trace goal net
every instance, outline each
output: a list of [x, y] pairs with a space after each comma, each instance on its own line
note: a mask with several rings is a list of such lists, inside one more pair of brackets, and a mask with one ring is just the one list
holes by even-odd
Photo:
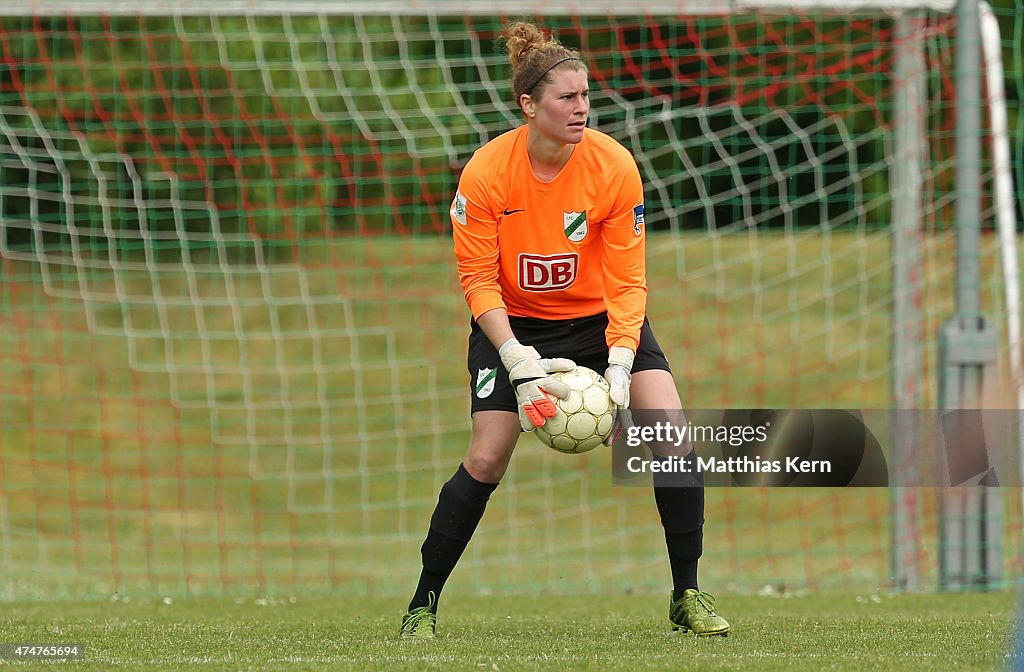
[[[468, 444], [467, 311], [454, 269], [448, 208], [461, 169], [479, 145], [522, 122], [511, 98], [507, 59], [494, 44], [503, 23], [499, 3], [64, 2], [38, 0], [0, 15], [0, 597], [213, 593], [288, 595], [328, 589], [355, 594], [403, 594], [414, 586], [421, 543], [440, 485], [454, 472]], [[645, 182], [651, 320], [672, 364], [685, 407], [926, 408], [936, 406], [936, 333], [953, 308], [953, 43], [957, 26], [945, 7], [893, 2], [885, 6], [707, 7], [681, 14], [678, 3], [632, 15], [601, 2], [538, 18], [586, 56], [592, 90], [591, 126], [613, 135], [634, 153]], [[612, 487], [608, 455], [561, 456], [526, 436], [451, 584], [451, 591], [484, 592], [663, 590], [669, 577], [657, 512], [650, 490]], [[702, 583], [719, 591], [884, 587], [889, 580], [890, 494], [887, 490], [745, 489], [709, 489]], [[982, 255], [984, 311], [1002, 325], [1007, 317], [994, 225], [993, 167], [986, 150]], [[914, 376], [894, 393], [894, 307], [900, 291], [911, 292]], [[916, 273], [909, 290], [893, 280], [894, 214], [900, 193], [914, 203], [906, 262]], [[933, 502], [921, 490], [917, 551], [934, 576]], [[1020, 115], [1021, 63], [1006, 38], [1010, 114]], [[996, 9], [1008, 37], [1021, 33], [1019, 0]], [[913, 153], [917, 182], [895, 184], [907, 151]], [[1010, 512], [1008, 534], [1019, 536], [1019, 515]]]

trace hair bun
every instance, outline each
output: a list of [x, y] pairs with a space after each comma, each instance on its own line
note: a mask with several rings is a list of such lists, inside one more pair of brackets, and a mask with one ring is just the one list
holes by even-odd
[[[548, 36], [534, 23], [523, 20], [517, 20], [506, 25], [502, 32], [504, 43], [513, 71], [513, 87], [515, 98], [518, 104], [523, 94], [538, 95], [543, 89], [542, 82], [546, 82], [547, 73], [561, 62], [575, 61], [574, 68], [587, 70], [579, 53], [562, 45], [554, 35]], [[537, 94], [533, 92], [536, 87]]]

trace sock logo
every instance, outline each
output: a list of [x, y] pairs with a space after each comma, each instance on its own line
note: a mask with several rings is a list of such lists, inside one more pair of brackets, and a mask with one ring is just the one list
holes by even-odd
[[496, 369], [483, 368], [478, 370], [478, 374], [475, 389], [476, 396], [481, 399], [490, 396], [494, 389], [497, 372]]

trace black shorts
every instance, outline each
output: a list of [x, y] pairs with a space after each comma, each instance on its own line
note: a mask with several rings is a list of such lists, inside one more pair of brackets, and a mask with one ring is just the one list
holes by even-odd
[[[571, 359], [577, 364], [590, 368], [603, 375], [608, 365], [608, 347], [605, 340], [605, 333], [608, 323], [607, 313], [592, 316], [563, 320], [546, 320], [537, 318], [509, 317], [510, 326], [521, 344], [534, 347], [545, 358], [563, 357]], [[516, 397], [497, 351], [473, 319], [469, 338], [468, 357], [472, 413], [483, 410], [499, 410], [517, 412]], [[631, 371], [660, 370], [671, 371], [668, 361], [657, 341], [646, 317], [640, 332], [639, 344]]]

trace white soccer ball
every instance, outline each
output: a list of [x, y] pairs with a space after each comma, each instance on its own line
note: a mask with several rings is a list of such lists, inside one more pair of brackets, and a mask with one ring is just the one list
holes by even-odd
[[614, 406], [609, 396], [610, 386], [600, 374], [586, 367], [579, 366], [567, 372], [552, 373], [552, 377], [559, 379], [571, 389], [566, 399], [554, 399], [558, 411], [555, 416], [547, 419], [543, 426], [537, 428], [534, 432], [544, 444], [559, 452], [570, 454], [584, 453], [599, 446], [612, 430]]

